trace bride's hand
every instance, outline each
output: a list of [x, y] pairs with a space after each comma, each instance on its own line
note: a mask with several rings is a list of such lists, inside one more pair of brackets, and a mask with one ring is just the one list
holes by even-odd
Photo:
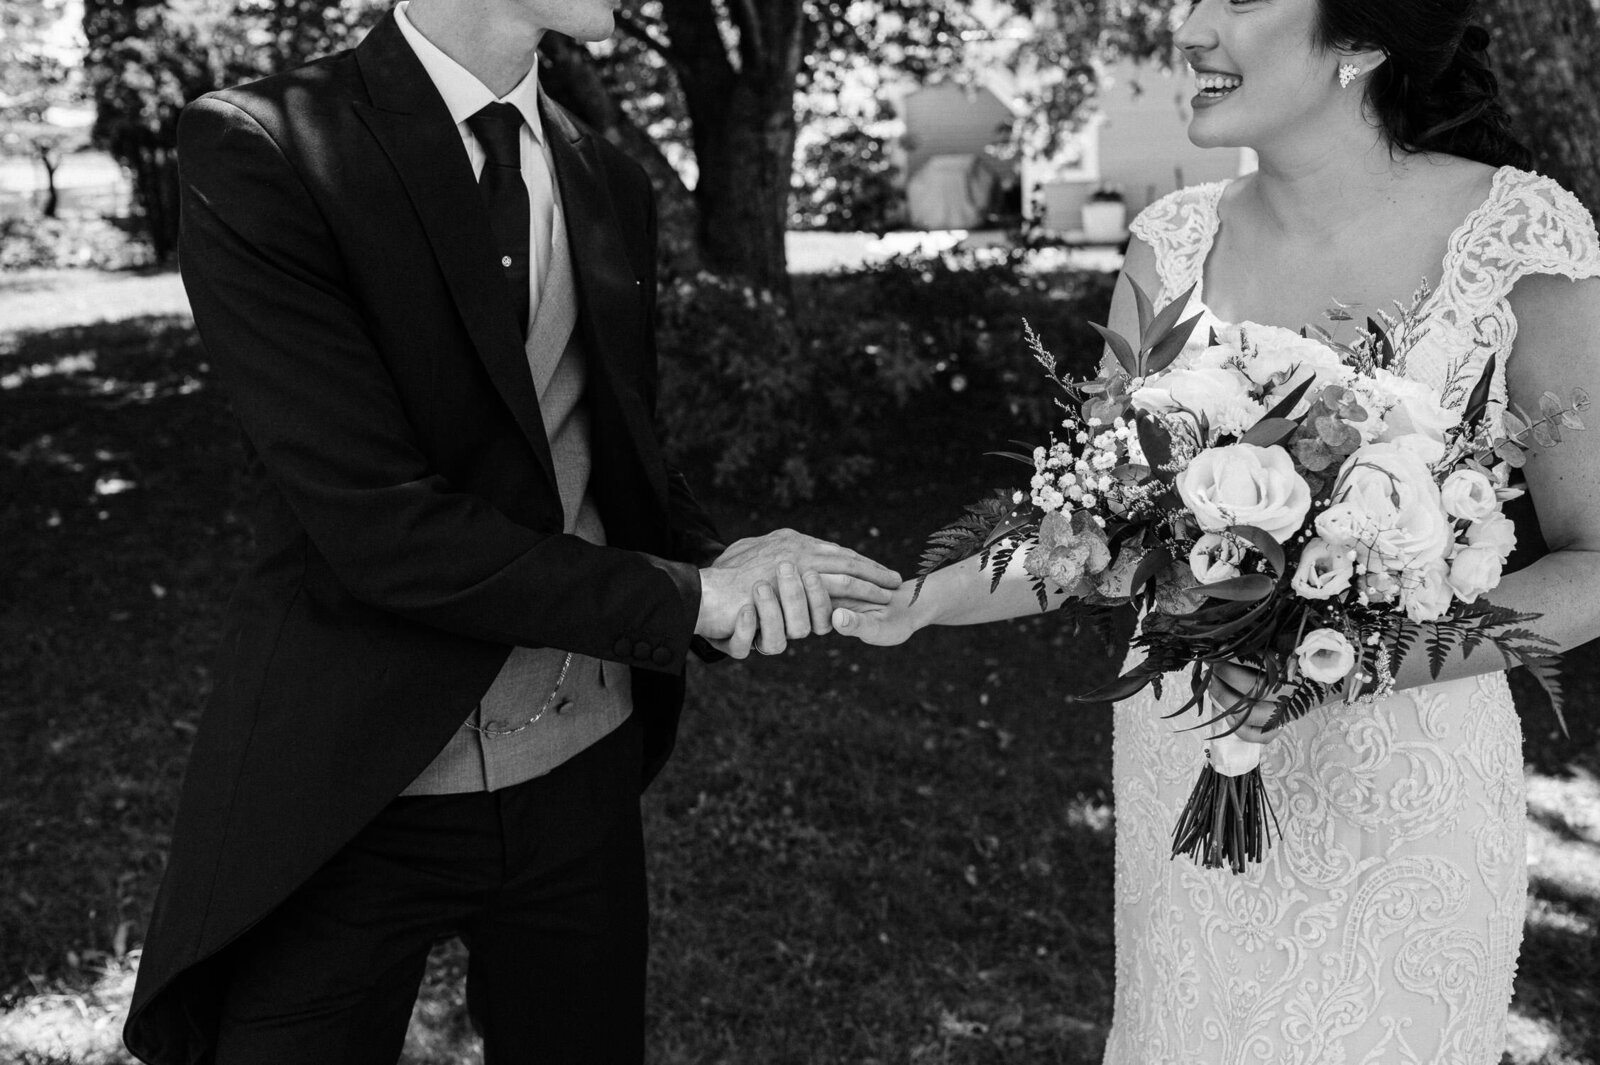
[[831, 617], [833, 627], [838, 633], [858, 639], [870, 645], [889, 646], [903, 644], [919, 627], [912, 604], [916, 581], [908, 581], [893, 593], [889, 603], [885, 605], [855, 602], [848, 606], [836, 606]]
[[1248, 665], [1236, 661], [1221, 663], [1214, 668], [1208, 693], [1212, 703], [1218, 710], [1225, 710], [1236, 716], [1243, 715], [1245, 720], [1235, 734], [1241, 739], [1258, 744], [1270, 743], [1281, 735], [1283, 730], [1263, 731], [1277, 709], [1277, 701], [1283, 689], [1263, 687], [1261, 672]]

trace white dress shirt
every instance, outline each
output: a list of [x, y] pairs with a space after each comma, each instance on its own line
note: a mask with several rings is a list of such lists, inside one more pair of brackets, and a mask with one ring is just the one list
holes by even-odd
[[506, 96], [498, 98], [475, 76], [426, 38], [410, 21], [407, 14], [408, 0], [404, 0], [395, 9], [395, 19], [402, 33], [442, 97], [462, 139], [475, 176], [480, 176], [487, 156], [466, 121], [489, 103], [501, 102], [514, 105], [525, 119], [521, 132], [521, 170], [530, 198], [530, 323], [536, 314], [550, 264], [553, 228], [558, 223], [560, 209], [553, 182], [553, 167], [539, 109], [539, 88], [537, 63]]

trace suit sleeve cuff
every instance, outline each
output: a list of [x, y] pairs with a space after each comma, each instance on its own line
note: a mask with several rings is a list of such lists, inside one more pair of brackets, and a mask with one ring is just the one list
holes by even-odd
[[[699, 618], [699, 612], [702, 593], [699, 567], [691, 563], [668, 560], [646, 553], [644, 557], [670, 578], [677, 589], [682, 605], [680, 639], [684, 642], [678, 645], [703, 657], [702, 644], [709, 650], [709, 644], [694, 634]], [[681, 671], [685, 659], [679, 658], [673, 663], [675, 670]]]

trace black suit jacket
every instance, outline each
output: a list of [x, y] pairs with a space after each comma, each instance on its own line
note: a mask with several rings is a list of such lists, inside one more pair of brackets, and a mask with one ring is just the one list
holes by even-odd
[[568, 537], [533, 382], [469, 161], [442, 100], [390, 15], [354, 51], [198, 101], [186, 110], [178, 132], [183, 186], [182, 269], [200, 333], [243, 427], [249, 461], [264, 474], [256, 512], [258, 555], [228, 608], [213, 693], [190, 756], [167, 872], [152, 917], [125, 1039], [147, 1061], [185, 1063], [208, 1059], [218, 999], [205, 963], [277, 905], [420, 773], [471, 711], [514, 645], [555, 647], [634, 666], [635, 711], [647, 728], [647, 780], [671, 749], [699, 596], [698, 569], [721, 551], [711, 522], [661, 455], [652, 424], [656, 399], [654, 200], [644, 171], [553, 104], [543, 114], [570, 236], [583, 332], [591, 356], [592, 483], [610, 546]]

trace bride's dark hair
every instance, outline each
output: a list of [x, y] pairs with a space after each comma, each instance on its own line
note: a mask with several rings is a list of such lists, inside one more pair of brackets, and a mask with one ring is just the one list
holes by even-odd
[[1475, 0], [1319, 0], [1320, 14], [1316, 30], [1317, 43], [1326, 48], [1383, 51], [1388, 58], [1368, 77], [1367, 98], [1392, 144], [1404, 150], [1448, 153], [1494, 166], [1511, 165], [1526, 169], [1531, 166], [1531, 153], [1511, 132], [1509, 119], [1499, 99], [1498, 84], [1488, 59], [1489, 33], [1472, 22]]

